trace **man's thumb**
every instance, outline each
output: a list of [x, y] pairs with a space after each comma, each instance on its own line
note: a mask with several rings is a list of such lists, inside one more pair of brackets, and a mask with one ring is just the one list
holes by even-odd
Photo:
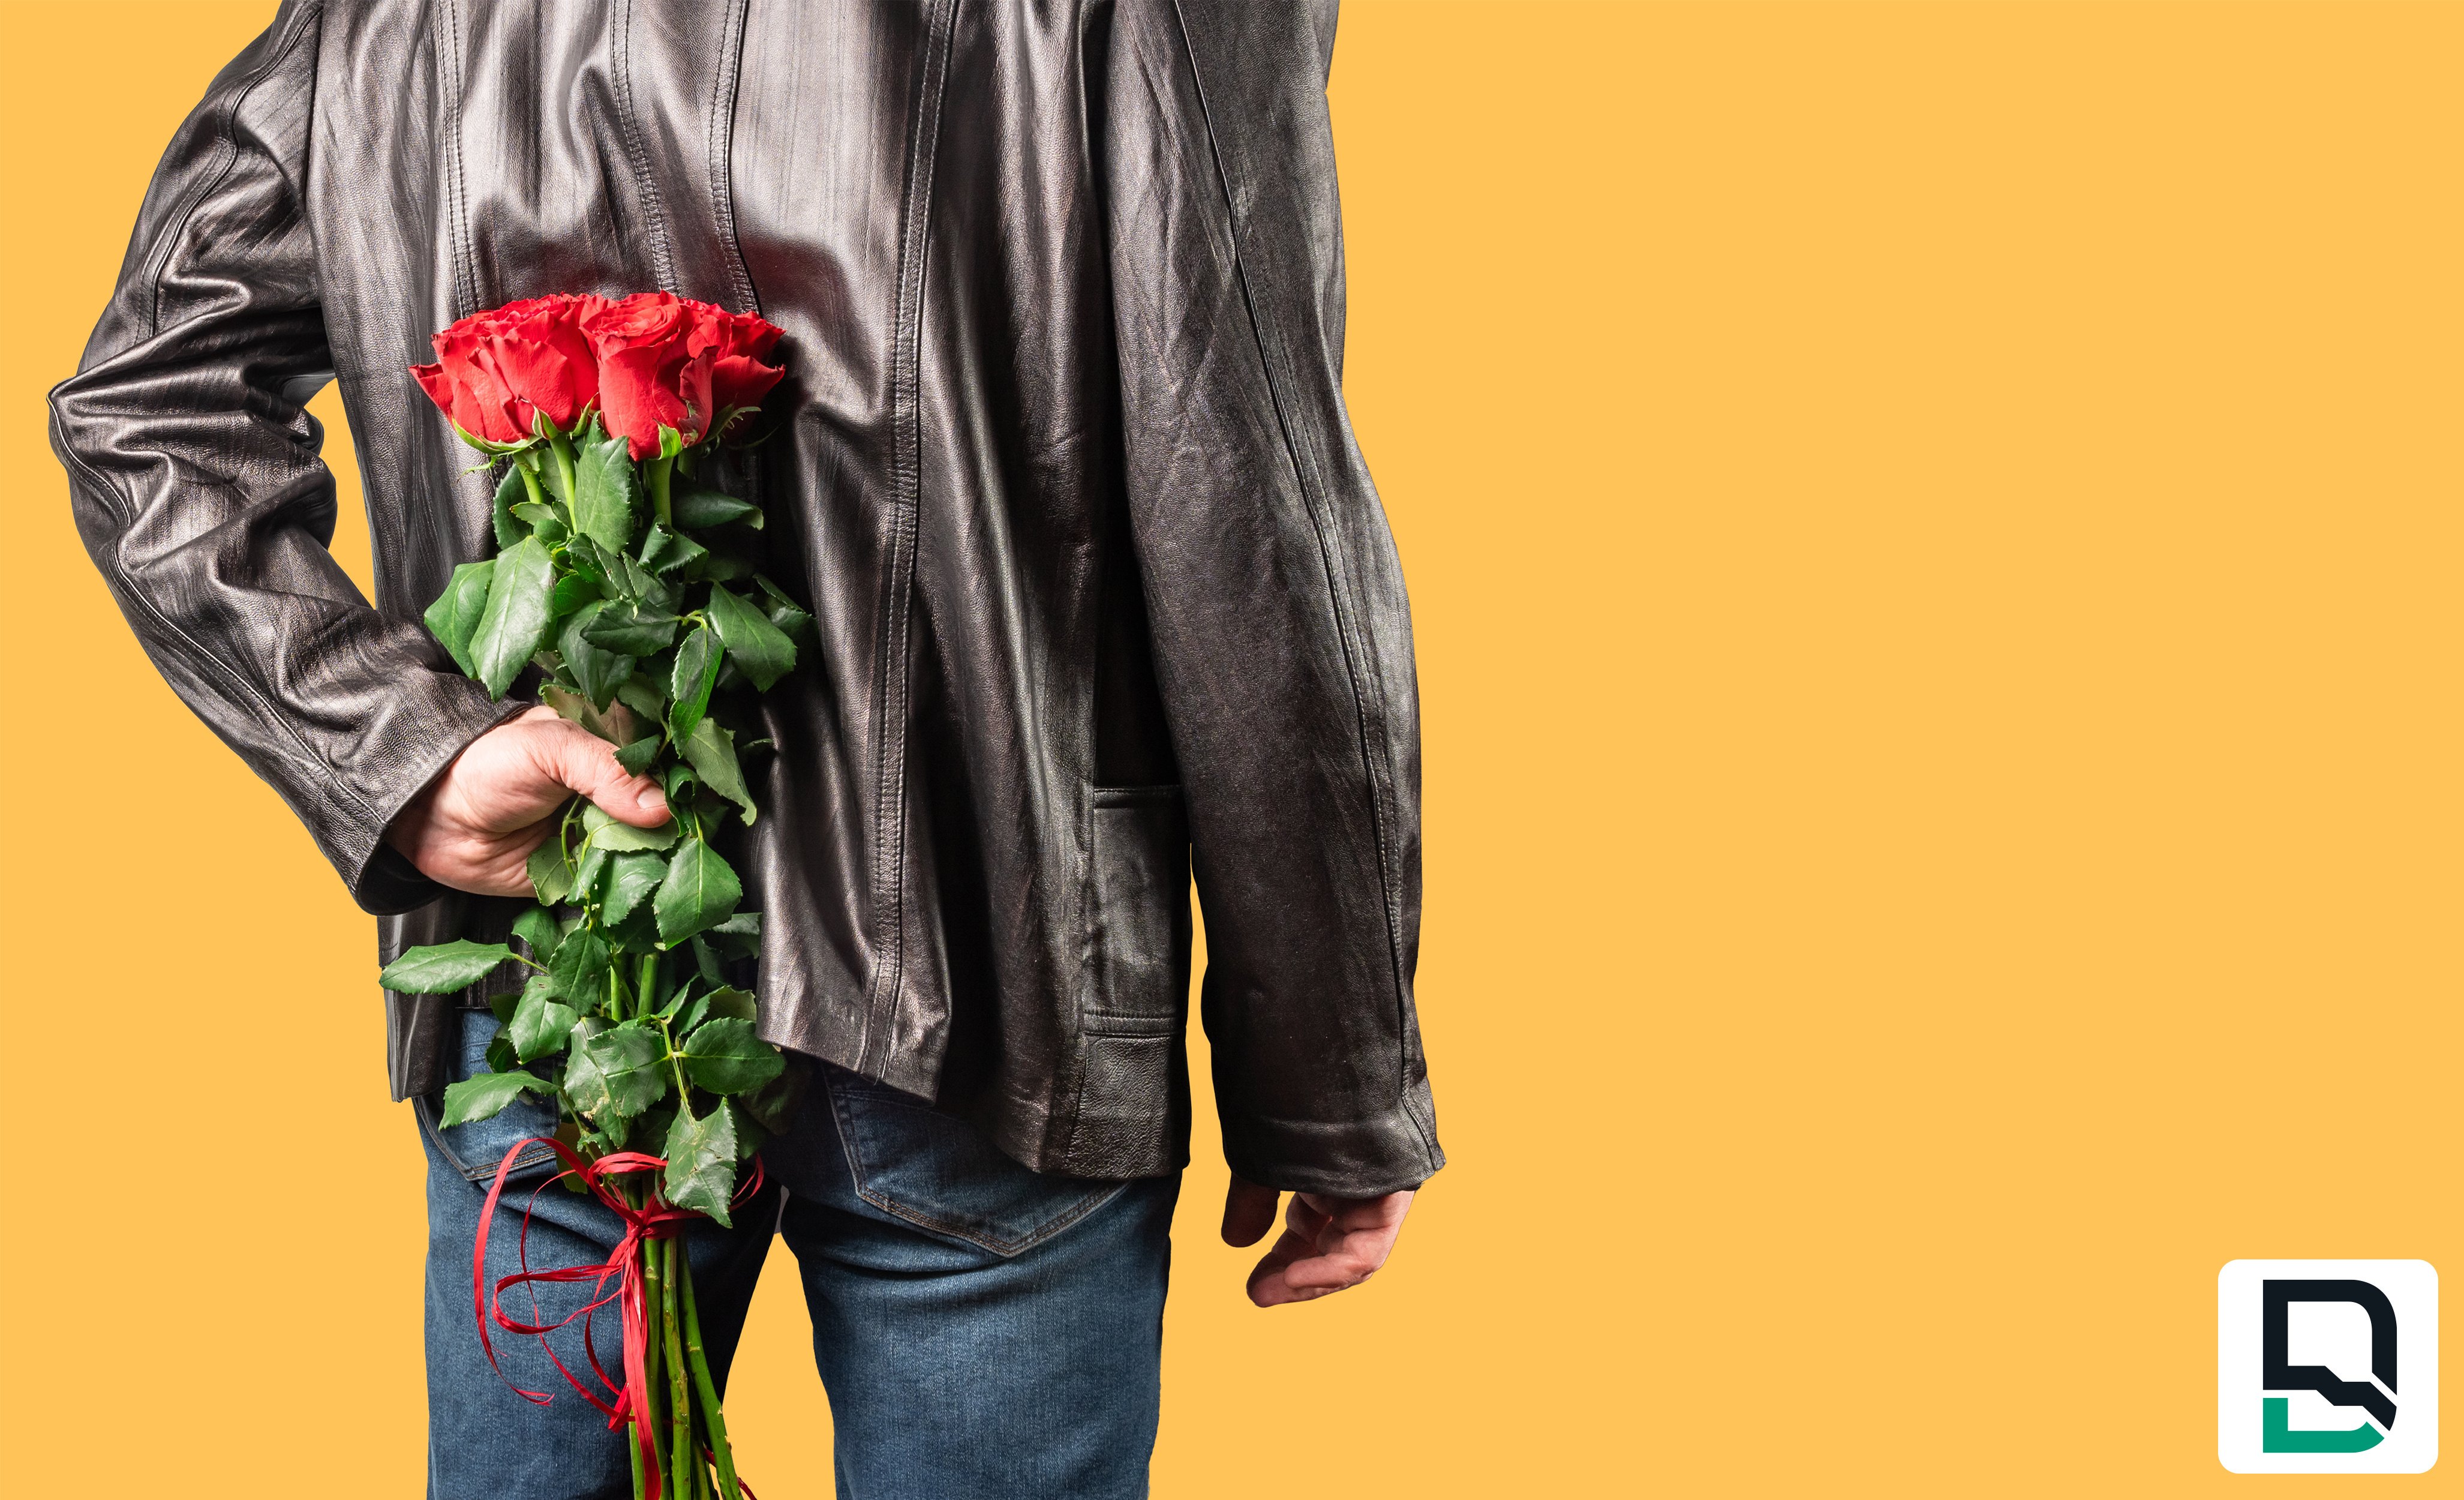
[[1259, 1185], [1234, 1176], [1228, 1185], [1221, 1236], [1229, 1246], [1243, 1246], [1256, 1243], [1275, 1224], [1281, 1194], [1275, 1189]]
[[668, 821], [671, 814], [665, 798], [655, 781], [625, 772], [607, 742], [579, 726], [560, 718], [540, 726], [546, 736], [551, 773], [565, 785], [584, 796], [614, 819], [638, 827], [654, 827]]

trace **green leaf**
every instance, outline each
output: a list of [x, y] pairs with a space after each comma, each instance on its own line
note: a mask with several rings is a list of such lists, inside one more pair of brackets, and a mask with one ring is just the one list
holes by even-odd
[[485, 1072], [447, 1086], [444, 1092], [444, 1109], [440, 1129], [487, 1118], [502, 1111], [523, 1092], [552, 1093], [554, 1090], [551, 1084], [523, 1070]]
[[453, 942], [409, 949], [380, 971], [380, 986], [399, 993], [444, 994], [464, 989], [513, 958], [512, 950], [504, 943], [482, 944], [460, 938]]
[[597, 1064], [590, 1059], [587, 1049], [589, 1040], [606, 1029], [606, 1023], [597, 1017], [584, 1015], [576, 1023], [569, 1033], [567, 1043], [569, 1053], [562, 1079], [562, 1092], [578, 1114], [596, 1117], [608, 1110], [610, 1101], [605, 1077]]
[[620, 557], [615, 560], [624, 571], [628, 596], [658, 609], [674, 612], [677, 597], [676, 590], [666, 582], [643, 567], [628, 557]]
[[645, 773], [654, 760], [663, 742], [662, 736], [652, 734], [619, 748], [617, 758], [620, 764], [628, 774], [637, 776]]
[[727, 956], [739, 959], [753, 956], [759, 950], [761, 928], [761, 915], [758, 912], [739, 912], [703, 935], [704, 939]]
[[729, 1094], [757, 1091], [780, 1075], [786, 1063], [779, 1048], [756, 1037], [751, 1022], [723, 1017], [704, 1024], [688, 1038], [680, 1049], [685, 1072], [693, 1085], [715, 1093]]
[[565, 573], [559, 577], [551, 591], [551, 614], [561, 620], [572, 615], [588, 604], [602, 597], [602, 591], [596, 583], [578, 570]]
[[559, 947], [548, 970], [558, 994], [578, 1007], [595, 1007], [606, 992], [606, 973], [612, 960], [606, 940], [593, 928], [581, 927], [566, 937]]
[[759, 690], [767, 692], [779, 678], [794, 668], [797, 651], [789, 638], [759, 610], [723, 586], [713, 585], [708, 614], [732, 658]]
[[678, 622], [677, 617], [628, 600], [616, 602], [594, 617], [583, 632], [590, 644], [611, 652], [619, 652], [637, 657], [666, 649], [673, 641]]
[[629, 954], [647, 953], [658, 947], [657, 928], [652, 903], [645, 902], [626, 918], [607, 929], [609, 940]]
[[496, 561], [492, 560], [459, 564], [454, 570], [447, 586], [422, 617], [432, 634], [443, 644], [466, 675], [477, 675], [470, 643], [485, 609]]
[[724, 1227], [730, 1224], [729, 1202], [736, 1186], [737, 1136], [732, 1112], [723, 1100], [706, 1117], [694, 1119], [689, 1106], [680, 1108], [667, 1136], [662, 1153], [667, 1161], [661, 1189], [671, 1205], [702, 1211]]
[[518, 465], [508, 465], [495, 495], [492, 516], [492, 526], [499, 552], [510, 548], [528, 536], [530, 528], [514, 515], [514, 506], [525, 500], [527, 492]]
[[564, 564], [576, 576], [587, 581], [605, 597], [616, 597], [623, 594], [621, 570], [612, 568], [603, 551], [587, 536], [572, 538], [563, 554]]
[[733, 581], [752, 576], [754, 571], [752, 564], [731, 554], [714, 550], [703, 561], [695, 573], [701, 580], [715, 582]]
[[703, 980], [715, 985], [724, 985], [726, 977], [718, 956], [705, 940], [706, 935], [693, 938], [690, 943], [698, 975]]
[[755, 582], [765, 597], [763, 612], [779, 629], [792, 641], [807, 641], [813, 638], [812, 616], [766, 577], [756, 574]]
[[668, 861], [657, 852], [632, 851], [613, 855], [602, 900], [602, 922], [613, 926], [631, 915], [656, 890], [665, 876]]
[[550, 623], [549, 601], [554, 566], [546, 547], [534, 538], [522, 540], [497, 558], [485, 609], [473, 634], [471, 650], [477, 674], [493, 698], [500, 698], [545, 639]]
[[618, 1114], [638, 1115], [666, 1095], [668, 1087], [666, 1068], [667, 1045], [661, 1033], [637, 1022], [629, 1022], [590, 1037], [583, 1050], [602, 1075], [610, 1105]]
[[559, 638], [559, 648], [584, 698], [603, 712], [612, 703], [616, 691], [633, 673], [634, 656], [603, 648], [588, 637], [589, 627], [610, 607], [605, 601], [584, 605], [565, 625]]
[[535, 960], [545, 963], [561, 940], [561, 930], [553, 912], [542, 905], [527, 909], [512, 924], [513, 936], [521, 938], [528, 946]]
[[576, 866], [573, 893], [569, 898], [576, 905], [587, 905], [597, 899], [611, 855], [606, 849], [585, 844], [584, 849]]
[[[672, 1020], [689, 1003], [696, 999], [696, 992], [702, 982], [696, 977], [688, 977], [673, 992], [656, 1013], [661, 1017]], [[671, 1035], [679, 1034], [684, 1027], [671, 1027]]]
[[578, 1017], [576, 1010], [556, 999], [557, 987], [553, 979], [542, 976], [533, 979], [525, 988], [506, 1028], [519, 1061], [525, 1062], [563, 1049]]
[[746, 1116], [770, 1132], [783, 1134], [793, 1120], [809, 1070], [802, 1066], [788, 1066], [768, 1084], [736, 1101]]
[[721, 659], [716, 637], [707, 627], [692, 630], [677, 648], [672, 676], [669, 722], [671, 737], [680, 742], [689, 737], [705, 714], [712, 690], [715, 683]]
[[661, 942], [671, 947], [728, 918], [742, 896], [740, 883], [732, 869], [705, 841], [695, 838], [681, 844], [672, 858], [654, 903]]
[[747, 826], [756, 821], [757, 809], [744, 782], [734, 746], [732, 734], [705, 717], [679, 746], [702, 783], [742, 808]]
[[584, 443], [579, 454], [573, 510], [576, 530], [609, 550], [620, 554], [629, 546], [640, 497], [640, 479], [624, 438]]
[[750, 1023], [758, 1020], [758, 1006], [754, 996], [742, 990], [722, 984], [706, 994], [696, 998], [675, 1026], [675, 1035], [687, 1035], [704, 1022], [716, 1019], [734, 1019]]
[[665, 849], [673, 847], [680, 832], [677, 823], [672, 819], [653, 828], [641, 828], [617, 821], [593, 805], [585, 808], [583, 819], [591, 848], [612, 853], [647, 849]]
[[654, 524], [639, 552], [639, 562], [655, 574], [668, 574], [685, 567], [707, 555], [707, 550], [697, 542], [670, 531], [666, 527]]
[[499, 1024], [484, 1051], [484, 1060], [489, 1070], [501, 1073], [517, 1071], [518, 1060], [503, 1024]]
[[632, 738], [630, 718], [621, 708], [611, 707], [604, 711], [593, 706], [583, 695], [550, 683], [540, 686], [540, 698], [562, 717], [578, 724], [610, 744], [620, 746]]
[[759, 508], [748, 501], [713, 490], [695, 488], [671, 496], [671, 512], [673, 522], [680, 527], [703, 529], [740, 519], [757, 529], [762, 525], [763, 516]]
[[542, 904], [552, 906], [564, 901], [571, 893], [574, 873], [563, 850], [560, 834], [551, 834], [550, 838], [533, 851], [526, 864], [526, 871], [537, 898]]
[[708, 993], [695, 998], [675, 1024], [673, 1033], [679, 1036], [687, 1035], [705, 1021], [726, 1017], [754, 1023], [758, 1018], [758, 1007], [752, 994], [720, 983]]
[[752, 1023], [758, 1019], [758, 1004], [755, 996], [748, 992], [731, 987], [720, 987], [706, 997], [710, 1015], [715, 1018], [729, 1018]]
[[568, 528], [554, 506], [541, 502], [526, 501], [511, 507], [514, 516], [533, 528], [533, 535], [544, 545], [552, 547], [565, 541], [569, 535]]
[[618, 699], [650, 725], [664, 722], [666, 699], [656, 684], [639, 672], [618, 690]]

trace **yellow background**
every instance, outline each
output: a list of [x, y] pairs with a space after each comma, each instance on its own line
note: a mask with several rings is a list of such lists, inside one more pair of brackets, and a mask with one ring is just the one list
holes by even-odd
[[[1428, 893], [1421, 999], [1450, 1169], [1423, 1195], [1394, 1266], [1364, 1292], [1262, 1314], [1240, 1297], [1246, 1256], [1213, 1241], [1223, 1171], [1203, 1127], [1184, 1201], [1169, 1329], [1158, 1494], [2198, 1495], [2259, 1488], [2454, 1494], [2459, 1459], [2421, 1480], [2256, 1482], [2213, 1459], [2213, 1276], [2233, 1256], [2427, 1257], [2464, 1287], [2464, 1107], [2458, 1107], [2459, 562], [2464, 562], [2464, 10], [2453, 6], [1480, 6], [1351, 2], [1331, 80], [1350, 239], [1352, 404], [1414, 587], [1426, 713]], [[422, 1462], [420, 1155], [407, 1112], [385, 1102], [370, 930], [287, 813], [159, 684], [77, 547], [40, 408], [104, 301], [146, 177], [176, 123], [270, 5], [16, 5], [7, 23], [6, 433], [19, 458], [5, 509], [7, 918], [0, 1486], [26, 1496], [412, 1494]], [[749, 1470], [769, 1500], [827, 1493], [825, 1419], [783, 1249], [765, 1279], [730, 1406]], [[348, 444], [331, 393], [318, 403], [352, 505]]]

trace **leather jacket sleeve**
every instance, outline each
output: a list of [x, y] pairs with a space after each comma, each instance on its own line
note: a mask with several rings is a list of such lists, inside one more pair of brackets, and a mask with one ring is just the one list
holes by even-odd
[[52, 440], [70, 475], [75, 513], [84, 542], [150, 658], [189, 706], [289, 803], [368, 911], [402, 912], [442, 893], [380, 840], [386, 824], [468, 741], [507, 716], [451, 666], [416, 620], [387, 620], [370, 606], [327, 551], [337, 518], [334, 481], [319, 457], [322, 430], [302, 406], [333, 374], [301, 193], [307, 176], [319, 10], [294, 3], [218, 77], [174, 141], [148, 190], [113, 298], [74, 376], [52, 391]]
[[1281, 1188], [1363, 1196], [1415, 1186], [1441, 1165], [1412, 994], [1419, 908], [1419, 728], [1409, 614], [1398, 560], [1377, 495], [1353, 438], [1340, 386], [1344, 308], [1339, 210], [1325, 82], [1333, 30], [1331, 5], [1120, 3], [1095, 131], [1105, 185], [1130, 506], [1161, 694], [1185, 787], [1208, 958], [1202, 998], [1227, 1157], [1242, 1177]]

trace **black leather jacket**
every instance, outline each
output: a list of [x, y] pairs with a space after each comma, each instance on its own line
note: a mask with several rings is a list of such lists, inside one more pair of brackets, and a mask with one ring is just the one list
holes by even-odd
[[[384, 948], [500, 931], [519, 905], [445, 893], [380, 842], [394, 812], [506, 710], [459, 674], [418, 622], [455, 562], [482, 555], [493, 486], [407, 374], [435, 330], [470, 311], [552, 291], [664, 289], [764, 315], [784, 328], [789, 379], [766, 408], [778, 430], [735, 477], [767, 504], [767, 571], [812, 603], [821, 641], [767, 705], [760, 818], [738, 860], [767, 922], [758, 982], [770, 1038], [969, 1114], [1030, 1166], [1105, 1178], [1163, 1173], [1186, 1159], [1185, 1021], [1193, 862], [1209, 948], [1202, 1003], [1231, 1166], [1263, 1184], [1363, 1196], [1419, 1183], [1441, 1165], [1412, 995], [1420, 895], [1417, 702], [1407, 604], [1395, 548], [1339, 390], [1345, 317], [1340, 226], [1326, 99], [1334, 8], [1245, 0], [291, 0], [182, 127], [146, 196], [116, 295], [52, 413], [82, 535], [137, 633], [175, 690], [292, 805], [363, 906], [387, 917]], [[329, 557], [336, 496], [303, 401], [339, 379], [365, 480], [378, 598], [366, 601]], [[396, 1096], [431, 1090], [451, 1001], [394, 1001], [391, 1072]]]

